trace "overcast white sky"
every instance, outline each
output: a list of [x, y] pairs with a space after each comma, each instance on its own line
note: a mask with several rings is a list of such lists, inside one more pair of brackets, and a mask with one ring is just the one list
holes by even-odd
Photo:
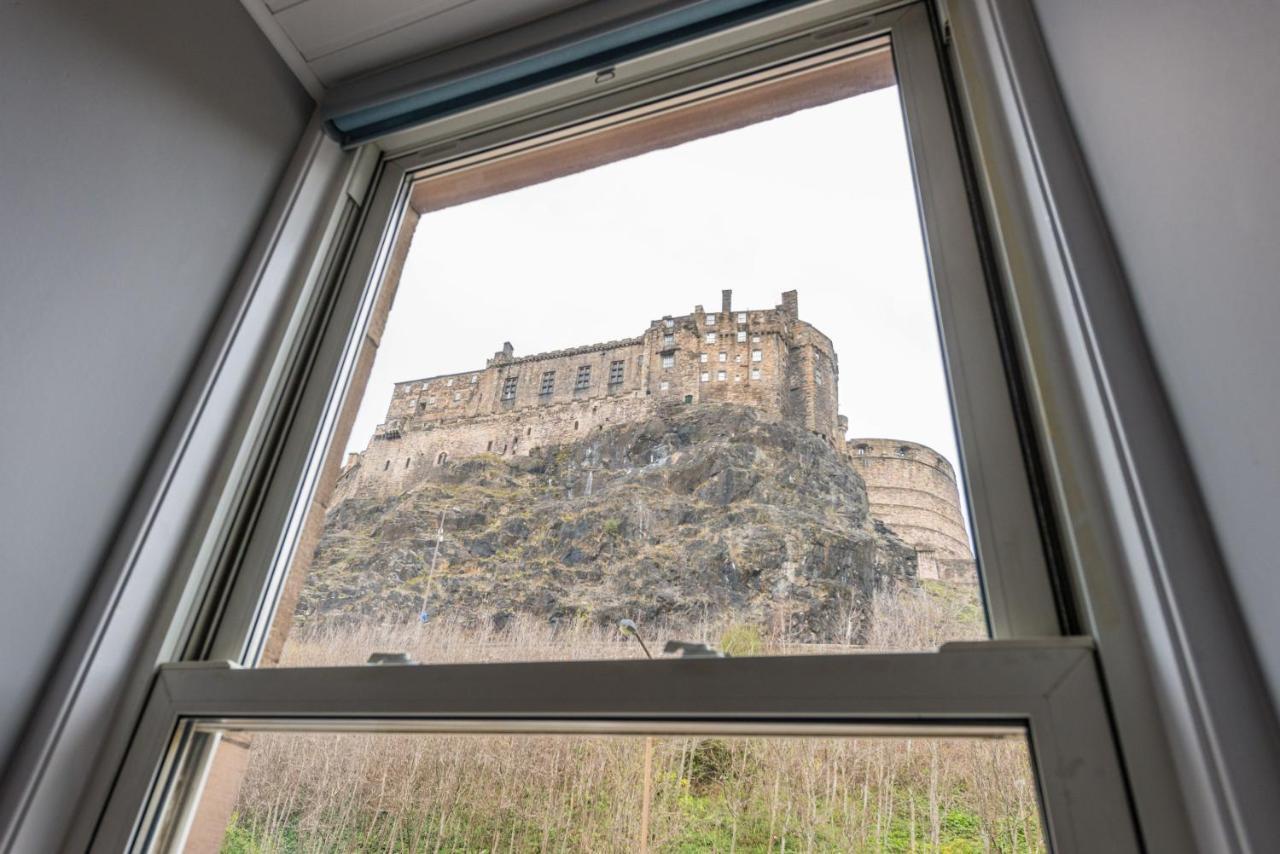
[[518, 356], [640, 334], [653, 318], [691, 313], [696, 303], [718, 311], [721, 288], [733, 288], [735, 310], [771, 308], [788, 288], [799, 290], [800, 316], [832, 337], [838, 357], [840, 410], [850, 419], [850, 437], [891, 437], [924, 443], [956, 462], [955, 442], [896, 87], [890, 88], [427, 215], [419, 223], [376, 363], [352, 434], [350, 450], [362, 450], [385, 413], [394, 382], [479, 368], [508, 339]]

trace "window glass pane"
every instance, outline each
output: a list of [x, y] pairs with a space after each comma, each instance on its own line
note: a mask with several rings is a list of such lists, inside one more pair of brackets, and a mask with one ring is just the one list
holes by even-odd
[[909, 738], [538, 735], [439, 735], [236, 733], [224, 751], [248, 763], [241, 784], [221, 792], [216, 762], [194, 822], [188, 850], [257, 851], [310, 851], [729, 852], [1046, 851], [1024, 738]]
[[[601, 656], [634, 655], [618, 627], [626, 619], [658, 650], [669, 640], [695, 641], [745, 654], [922, 649], [986, 633], [899, 97], [883, 50], [874, 85], [850, 71], [846, 90], [828, 84], [824, 103], [769, 103], [767, 94], [741, 106], [744, 115], [775, 117], [687, 140], [653, 138], [644, 153], [613, 160], [609, 133], [590, 137], [602, 153], [547, 160], [547, 180], [528, 182], [533, 167], [515, 160], [525, 183], [512, 189], [492, 163], [478, 179], [429, 186], [340, 471], [318, 503], [328, 509], [299, 548], [264, 664], [361, 663], [373, 651], [406, 650], [422, 661], [564, 658], [571, 643]], [[493, 181], [493, 194], [439, 201], [478, 182]], [[564, 162], [598, 164], [567, 174]]]

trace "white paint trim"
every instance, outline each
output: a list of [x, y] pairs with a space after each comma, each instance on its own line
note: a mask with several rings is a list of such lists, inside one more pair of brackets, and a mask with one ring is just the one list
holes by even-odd
[[279, 55], [313, 99], [318, 103], [324, 99], [328, 91], [317, 75], [312, 71], [307, 61], [267, 6], [264, 0], [240, 0], [243, 6]]

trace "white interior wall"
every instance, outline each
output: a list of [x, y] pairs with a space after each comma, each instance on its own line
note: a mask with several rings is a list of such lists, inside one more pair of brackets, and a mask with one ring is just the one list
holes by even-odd
[[0, 721], [0, 768], [72, 624], [186, 375], [233, 278], [313, 105], [238, 2], [167, 3], [160, 0], [48, 1], [0, 4], [0, 426]]
[[1280, 182], [1277, 152], [1280, 130], [1280, 5], [1271, 0], [1206, 3], [1201, 0], [1074, 0], [1034, 0], [1046, 44], [1157, 363], [1208, 505], [1208, 510], [1275, 699], [1280, 700], [1280, 574], [1275, 531], [1280, 498]]

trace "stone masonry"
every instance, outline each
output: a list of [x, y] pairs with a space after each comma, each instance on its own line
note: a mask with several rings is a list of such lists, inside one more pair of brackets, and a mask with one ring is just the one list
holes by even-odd
[[952, 469], [944, 458], [924, 446], [893, 440], [846, 440], [847, 419], [838, 414], [838, 361], [830, 338], [799, 317], [798, 292], [784, 292], [780, 305], [764, 310], [734, 310], [731, 290], [724, 290], [719, 311], [696, 306], [691, 314], [656, 319], [638, 337], [519, 357], [509, 341], [480, 370], [397, 382], [384, 422], [377, 427], [366, 451], [350, 455], [336, 486], [333, 506], [349, 497], [380, 498], [404, 492], [415, 484], [427, 468], [474, 455], [523, 456], [543, 447], [574, 442], [605, 426], [643, 420], [664, 406], [714, 402], [750, 405], [770, 418], [795, 422], [819, 437], [854, 466], [866, 482], [872, 513], [919, 550], [921, 577], [968, 579], [974, 567]]

